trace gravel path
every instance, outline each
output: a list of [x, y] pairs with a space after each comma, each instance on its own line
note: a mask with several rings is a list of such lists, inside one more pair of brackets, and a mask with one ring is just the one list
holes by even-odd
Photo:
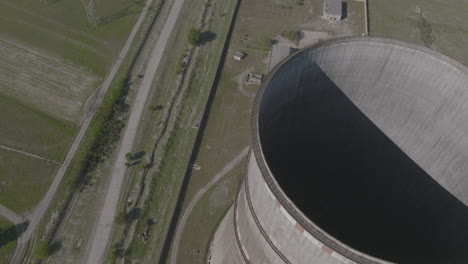
[[27, 247], [27, 244], [33, 232], [39, 224], [51, 202], [54, 195], [70, 163], [76, 152], [93, 117], [110, 85], [122, 63], [123, 59], [127, 54], [138, 31], [144, 19], [152, 1], [153, 0], [147, 0], [147, 1], [142, 11], [117, 59], [99, 90], [97, 97], [89, 108], [89, 110], [84, 119], [81, 127], [60, 168], [55, 176], [53, 181], [44, 197], [39, 203], [31, 215], [30, 222], [27, 230], [18, 238], [17, 245], [9, 263], [14, 264], [20, 263]]
[[114, 220], [126, 170], [126, 153], [132, 152], [138, 127], [145, 105], [146, 100], [148, 96], [157, 71], [160, 65], [161, 60], [169, 38], [173, 30], [184, 0], [175, 0], [173, 5], [155, 46], [151, 53], [148, 65], [146, 69], [131, 110], [127, 125], [122, 138], [117, 157], [112, 170], [112, 174], [104, 202], [103, 210], [99, 219], [98, 225], [91, 241], [91, 250], [87, 259], [87, 263], [92, 264], [101, 263], [105, 255], [111, 232], [112, 227]]
[[170, 263], [173, 264], [177, 264], [177, 258], [179, 246], [180, 238], [184, 229], [184, 227], [188, 217], [191, 213], [194, 207], [198, 202], [203, 195], [217, 182], [226, 174], [231, 170], [238, 164], [247, 156], [250, 146], [244, 148], [241, 153], [240, 153], [231, 161], [219, 172], [215, 175], [211, 181], [201, 189], [198, 192], [188, 206], [184, 212], [177, 226], [175, 235], [173, 239], [171, 248], [172, 248], [171, 252]]

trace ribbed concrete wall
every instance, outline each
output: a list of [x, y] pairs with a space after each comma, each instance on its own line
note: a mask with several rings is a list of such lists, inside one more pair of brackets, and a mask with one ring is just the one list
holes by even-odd
[[[246, 178], [232, 215], [233, 233], [224, 230], [231, 225], [222, 225], [214, 241], [213, 252], [226, 258], [234, 256], [249, 263], [468, 263], [468, 258], [468, 167], [468, 74], [465, 67], [444, 56], [424, 48], [396, 41], [371, 38], [344, 38], [324, 42], [307, 48], [294, 55], [273, 70], [260, 90], [253, 109], [252, 127], [253, 145], [246, 173]], [[222, 240], [235, 240], [239, 250], [235, 253], [223, 247]]]

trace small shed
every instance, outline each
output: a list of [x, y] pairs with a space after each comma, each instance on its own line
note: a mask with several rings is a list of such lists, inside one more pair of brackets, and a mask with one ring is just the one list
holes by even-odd
[[233, 56], [234, 59], [239, 61], [245, 58], [248, 55], [245, 53], [240, 51], [236, 51]]
[[324, 0], [323, 11], [323, 13], [322, 18], [330, 20], [341, 20], [342, 16], [342, 0]]
[[253, 72], [249, 73], [248, 74], [246, 79], [246, 83], [249, 84], [255, 84], [259, 85], [261, 84], [264, 77], [264, 75], [263, 74], [251, 73]]

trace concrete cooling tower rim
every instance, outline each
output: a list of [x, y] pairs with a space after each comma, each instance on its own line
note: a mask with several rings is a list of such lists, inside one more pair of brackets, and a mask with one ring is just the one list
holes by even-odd
[[270, 72], [261, 86], [255, 98], [252, 110], [251, 121], [252, 150], [263, 177], [270, 190], [289, 214], [309, 233], [331, 249], [353, 261], [360, 263], [392, 263], [368, 255], [352, 248], [334, 238], [305, 216], [305, 215], [292, 201], [283, 190], [273, 175], [267, 163], [262, 149], [258, 127], [259, 123], [259, 109], [265, 91], [276, 72], [289, 62], [291, 59], [305, 54], [311, 50], [326, 47], [332, 45], [350, 43], [358, 43], [360, 42], [382, 44], [391, 46], [395, 46], [413, 51], [422, 53], [423, 55], [432, 57], [441, 63], [455, 70], [468, 74], [468, 69], [460, 63], [444, 55], [427, 48], [412, 44], [396, 40], [368, 37], [342, 37], [340, 38], [334, 38], [311, 45], [293, 54], [284, 60], [279, 64]]

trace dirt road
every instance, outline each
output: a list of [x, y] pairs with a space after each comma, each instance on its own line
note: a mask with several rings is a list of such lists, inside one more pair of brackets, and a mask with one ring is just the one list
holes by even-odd
[[231, 161], [219, 172], [215, 175], [211, 181], [201, 189], [198, 192], [185, 210], [177, 226], [174, 238], [173, 239], [171, 248], [172, 248], [171, 252], [170, 263], [173, 264], [177, 264], [177, 257], [179, 246], [180, 238], [184, 229], [184, 227], [188, 217], [191, 213], [194, 207], [198, 202], [203, 195], [217, 182], [227, 173], [231, 170], [238, 164], [247, 156], [250, 146], [244, 148], [241, 153], [240, 153]]
[[155, 46], [151, 53], [149, 61], [133, 104], [125, 131], [120, 144], [117, 157], [112, 170], [112, 174], [104, 202], [103, 208], [99, 220], [98, 225], [91, 241], [91, 249], [86, 262], [90, 264], [102, 263], [110, 237], [112, 227], [114, 220], [126, 170], [126, 153], [132, 152], [138, 127], [145, 105], [146, 100], [148, 96], [162, 57], [170, 36], [173, 30], [184, 0], [175, 0]]
[[11, 222], [16, 225], [21, 223], [23, 220], [23, 218], [10, 210], [2, 205], [0, 205], [0, 215]]
[[89, 125], [96, 111], [122, 63], [127, 54], [152, 2], [152, 0], [147, 0], [145, 5], [126, 42], [119, 55], [119, 57], [113, 65], [105, 80], [100, 87], [99, 92], [96, 98], [88, 108], [88, 112], [84, 118], [82, 125], [64, 160], [46, 194], [36, 207], [29, 220], [30, 222], [26, 231], [18, 238], [17, 245], [9, 263], [14, 264], [20, 263], [26, 248], [28, 241], [43, 217], [52, 200], [53, 197], [68, 167], [78, 148]]

